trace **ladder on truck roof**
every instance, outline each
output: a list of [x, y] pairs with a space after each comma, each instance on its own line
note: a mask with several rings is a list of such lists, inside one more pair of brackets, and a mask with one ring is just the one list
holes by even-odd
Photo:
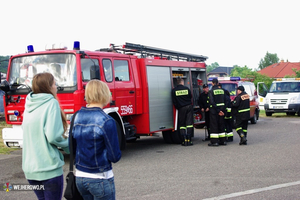
[[208, 57], [201, 55], [190, 54], [174, 51], [158, 48], [146, 46], [138, 44], [128, 43], [124, 43], [126, 44], [121, 47], [113, 45], [115, 44], [110, 44], [110, 48], [100, 49], [98, 50], [101, 51], [107, 51], [116, 52], [121, 51], [124, 53], [135, 54], [139, 54], [141, 58], [145, 58], [148, 56], [156, 56], [162, 58], [160, 59], [175, 60], [183, 60], [193, 62], [205, 62]]

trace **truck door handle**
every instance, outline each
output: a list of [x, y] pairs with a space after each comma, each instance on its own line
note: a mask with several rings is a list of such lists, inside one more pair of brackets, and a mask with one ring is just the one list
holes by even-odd
[[133, 94], [135, 92], [133, 91], [129, 91], [130, 94]]

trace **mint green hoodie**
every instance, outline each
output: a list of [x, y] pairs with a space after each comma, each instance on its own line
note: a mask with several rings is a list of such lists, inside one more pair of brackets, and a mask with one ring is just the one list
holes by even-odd
[[26, 98], [25, 109], [23, 117], [22, 130], [23, 128], [23, 145], [22, 168], [27, 179], [40, 181], [50, 179], [59, 176], [63, 174], [64, 157], [57, 147], [62, 147], [62, 149], [69, 153], [68, 146], [68, 140], [62, 137], [63, 131], [63, 126], [61, 118], [59, 102], [51, 94], [41, 93], [37, 94], [29, 93]]

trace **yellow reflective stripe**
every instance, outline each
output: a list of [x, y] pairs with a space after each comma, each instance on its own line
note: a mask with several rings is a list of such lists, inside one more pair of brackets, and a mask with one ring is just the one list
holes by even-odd
[[243, 130], [244, 133], [247, 133], [247, 130]]
[[185, 128], [193, 128], [193, 125], [189, 125]]
[[227, 112], [231, 112], [231, 108], [227, 108]]
[[220, 138], [224, 138], [226, 136], [225, 133], [220, 133], [219, 136]]
[[217, 90], [213, 90], [214, 95], [217, 95], [224, 94], [224, 90], [220, 89], [215, 89]]
[[219, 134], [212, 134], [211, 132], [210, 137], [211, 138], [219, 138]]
[[233, 132], [229, 132], [231, 133], [227, 133], [227, 137], [229, 137], [233, 136]]
[[243, 128], [239, 127], [235, 129], [237, 130], [235, 131], [241, 130]]
[[186, 129], [186, 127], [180, 127], [180, 129]]
[[179, 91], [175, 91], [176, 96], [188, 95], [188, 90], [177, 90]]
[[222, 103], [218, 103], [220, 104], [216, 104], [216, 106], [224, 106], [226, 104]]
[[246, 109], [240, 110], [237, 112], [241, 113], [239, 112], [245, 112], [250, 111], [250, 108]]

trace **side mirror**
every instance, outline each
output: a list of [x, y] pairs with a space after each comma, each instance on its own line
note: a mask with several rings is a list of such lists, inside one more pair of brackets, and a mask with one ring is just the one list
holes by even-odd
[[8, 82], [6, 81], [8, 80], [3, 80], [0, 85], [0, 89], [6, 93], [9, 91], [10, 91], [10, 87]]
[[93, 80], [91, 79], [96, 79], [100, 80], [100, 73], [99, 66], [97, 65], [92, 65], [90, 68], [90, 79]]

